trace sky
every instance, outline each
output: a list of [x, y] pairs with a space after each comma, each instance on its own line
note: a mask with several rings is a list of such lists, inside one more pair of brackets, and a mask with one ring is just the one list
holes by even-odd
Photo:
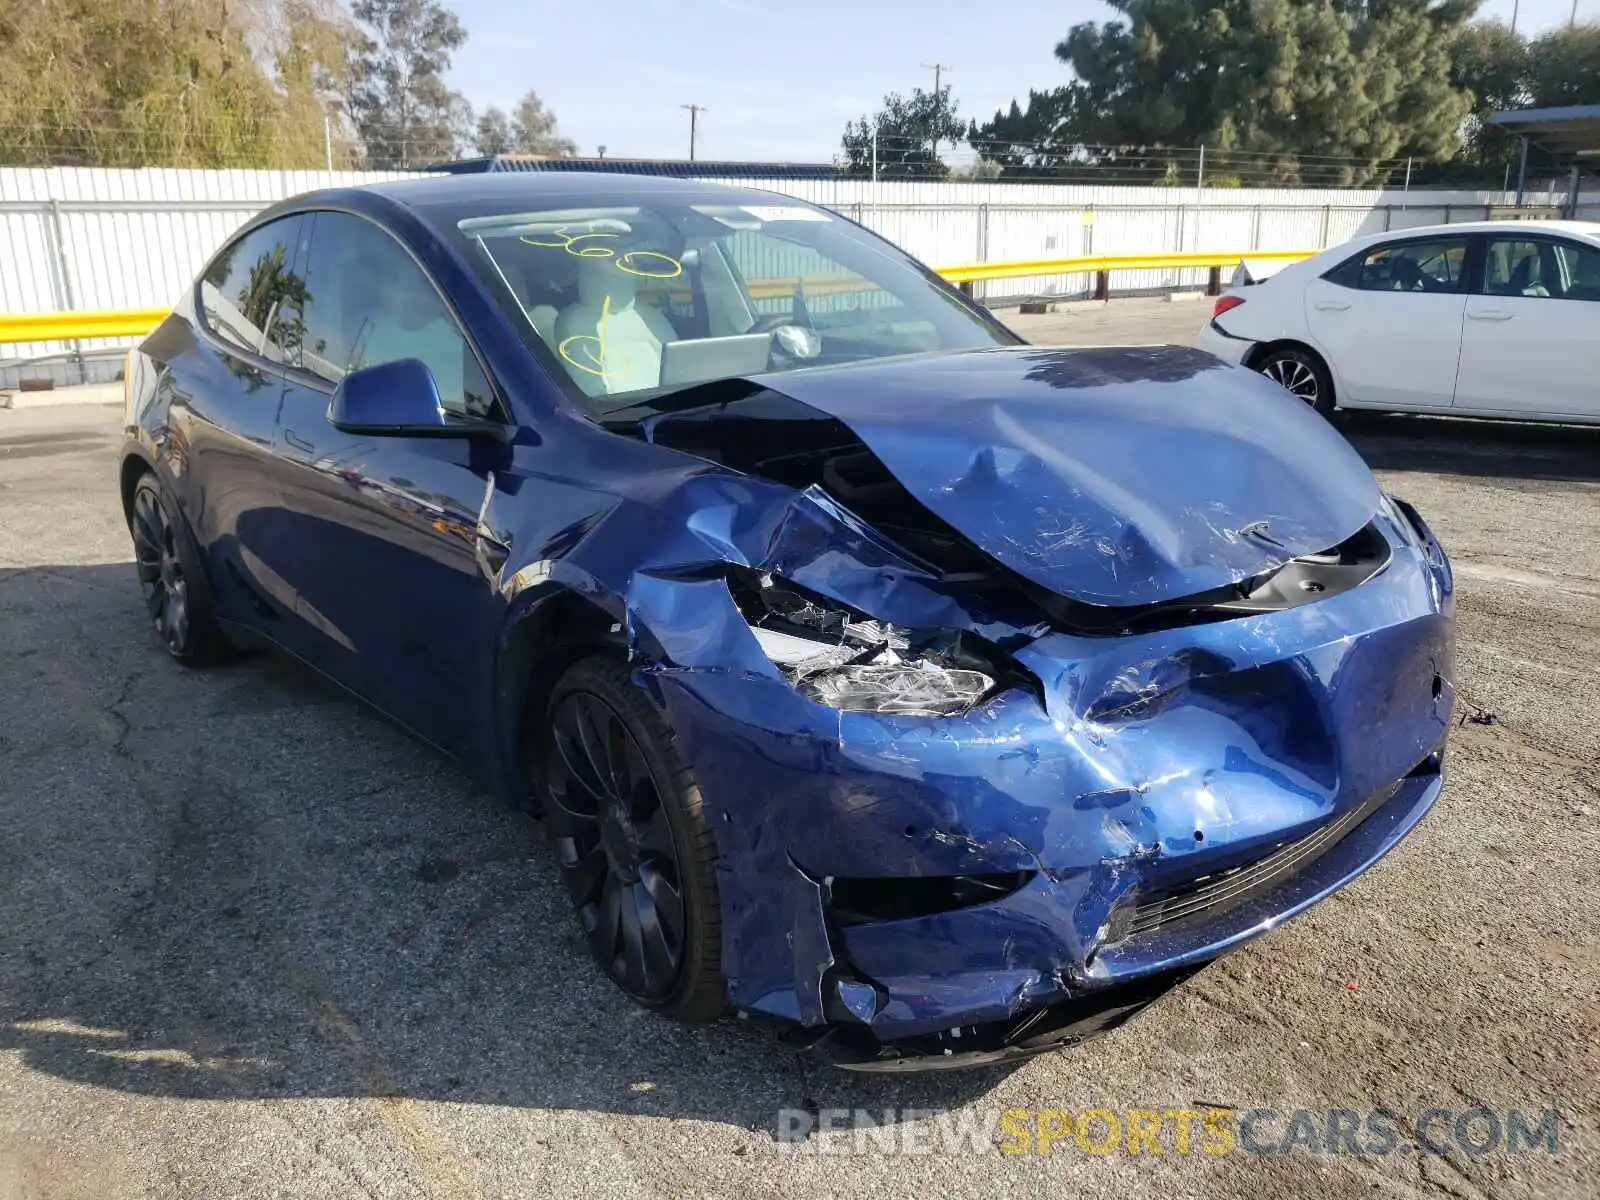
[[[690, 114], [679, 105], [700, 104], [697, 158], [712, 159], [826, 162], [838, 152], [845, 123], [879, 108], [883, 93], [933, 87], [933, 63], [945, 63], [960, 115], [984, 121], [1013, 99], [1067, 82], [1068, 70], [1054, 59], [1054, 47], [1076, 22], [1110, 20], [1114, 10], [1094, 0], [750, 0], [605, 0], [563, 5], [502, 0], [444, 0], [459, 15], [470, 37], [454, 58], [449, 80], [479, 109], [494, 103], [508, 109], [530, 87], [538, 91], [585, 156], [604, 144], [609, 157], [682, 158], [688, 151]], [[1572, 0], [1519, 0], [1518, 29], [1536, 32], [1566, 22]], [[1509, 21], [1515, 0], [1486, 0], [1479, 15]], [[1600, 0], [1578, 0], [1579, 18], [1600, 19]]]

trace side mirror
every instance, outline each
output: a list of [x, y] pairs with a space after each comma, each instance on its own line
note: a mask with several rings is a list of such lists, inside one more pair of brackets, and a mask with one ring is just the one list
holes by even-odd
[[510, 431], [498, 422], [451, 417], [443, 409], [432, 372], [420, 359], [410, 358], [382, 363], [352, 371], [343, 378], [332, 395], [327, 415], [330, 425], [343, 432], [379, 436], [442, 437], [490, 437], [504, 441]]

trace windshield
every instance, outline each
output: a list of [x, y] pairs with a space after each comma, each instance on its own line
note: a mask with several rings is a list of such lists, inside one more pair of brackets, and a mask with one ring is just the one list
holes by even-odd
[[913, 261], [886, 242], [823, 210], [775, 198], [772, 203], [663, 203], [523, 212], [461, 219], [455, 226], [473, 247], [473, 262], [541, 355], [553, 359], [570, 388], [600, 412], [637, 403], [653, 394], [720, 379], [932, 351], [993, 347], [1014, 339], [927, 277]]

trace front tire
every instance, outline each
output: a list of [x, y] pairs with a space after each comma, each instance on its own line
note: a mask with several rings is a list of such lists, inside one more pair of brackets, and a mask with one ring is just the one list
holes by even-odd
[[1330, 373], [1320, 358], [1309, 351], [1290, 346], [1271, 349], [1254, 364], [1257, 371], [1280, 385], [1326, 418], [1331, 418], [1335, 410], [1335, 397]]
[[721, 973], [721, 912], [715, 873], [716, 851], [693, 774], [676, 759], [670, 729], [632, 681], [624, 662], [599, 656], [574, 664], [555, 687], [530, 742], [540, 748], [535, 770], [528, 775], [545, 783], [544, 826], [593, 957], [612, 982], [639, 1004], [685, 1022], [711, 1021], [726, 1009], [726, 984]]
[[147, 471], [135, 484], [128, 515], [130, 532], [133, 537], [137, 575], [147, 613], [172, 658], [187, 666], [206, 666], [226, 658], [230, 649], [217, 622], [212, 599], [197, 550], [176, 507], [154, 474]]

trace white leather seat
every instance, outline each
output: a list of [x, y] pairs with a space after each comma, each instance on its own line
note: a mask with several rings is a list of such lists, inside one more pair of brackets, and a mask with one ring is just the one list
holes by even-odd
[[617, 394], [658, 386], [663, 344], [677, 339], [677, 334], [663, 313], [649, 305], [635, 303], [642, 279], [617, 268], [615, 258], [583, 258], [578, 273], [579, 300], [561, 312], [555, 323], [555, 344], [558, 356], [587, 395]]
[[559, 311], [554, 305], [537, 305], [528, 311], [528, 317], [535, 330], [543, 341], [554, 350], [556, 345], [556, 336], [555, 332]]

